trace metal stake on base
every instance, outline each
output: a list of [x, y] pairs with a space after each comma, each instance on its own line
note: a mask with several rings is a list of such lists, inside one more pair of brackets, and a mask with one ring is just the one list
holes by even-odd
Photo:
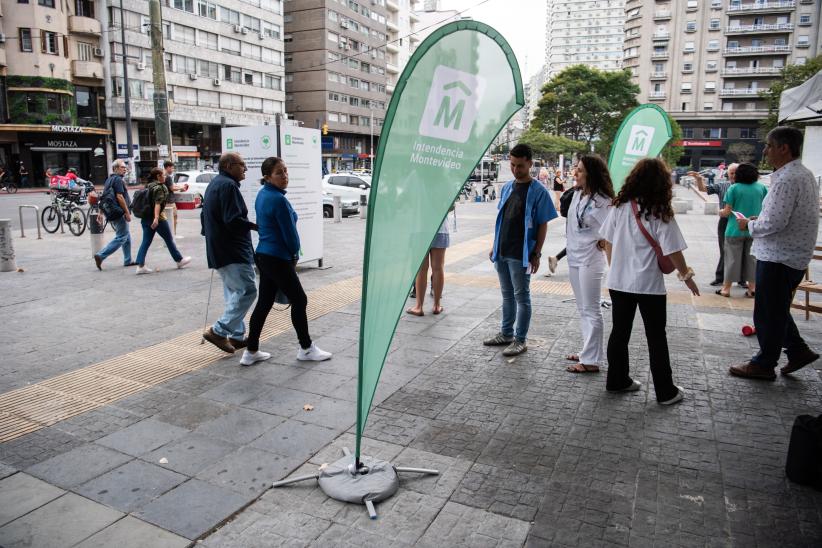
[[279, 487], [316, 478], [320, 487], [326, 495], [337, 500], [365, 505], [371, 519], [377, 519], [377, 514], [373, 504], [389, 498], [399, 489], [398, 472], [438, 475], [438, 470], [418, 468], [395, 467], [388, 462], [362, 455], [360, 463], [355, 463], [355, 458], [347, 448], [343, 448], [343, 458], [321, 469], [318, 474], [306, 475], [274, 482], [271, 487]]

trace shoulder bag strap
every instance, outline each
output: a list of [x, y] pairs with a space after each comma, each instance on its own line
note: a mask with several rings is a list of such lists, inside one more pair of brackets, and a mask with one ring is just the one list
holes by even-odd
[[661, 248], [658, 243], [650, 234], [644, 226], [641, 221], [637, 203], [635, 200], [631, 200], [631, 205], [634, 215], [634, 217], [638, 225], [640, 230], [651, 246], [654, 250], [657, 256], [662, 256]]

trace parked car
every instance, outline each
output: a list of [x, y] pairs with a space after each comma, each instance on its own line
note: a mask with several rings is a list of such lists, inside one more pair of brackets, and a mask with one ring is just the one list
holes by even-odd
[[197, 197], [199, 202], [201, 203], [207, 187], [211, 180], [219, 174], [213, 171], [183, 171], [174, 173], [174, 183], [179, 185], [188, 184], [188, 192], [193, 194]]
[[[348, 216], [359, 214], [359, 200], [355, 199], [341, 198], [341, 213], [342, 217], [350, 217]], [[334, 216], [333, 195], [328, 192], [323, 192], [323, 218], [333, 218]]]
[[371, 187], [371, 179], [369, 176], [349, 173], [334, 173], [324, 177], [322, 183], [322, 190], [334, 196], [339, 196], [345, 200], [355, 200], [359, 202], [360, 196], [365, 195], [367, 196]]

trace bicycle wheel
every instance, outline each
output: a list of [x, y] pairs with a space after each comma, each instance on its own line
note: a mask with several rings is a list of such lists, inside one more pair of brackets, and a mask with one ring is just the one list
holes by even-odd
[[13, 194], [15, 194], [16, 193], [18, 188], [16, 184], [12, 183], [7, 186], [7, 192]]
[[81, 236], [85, 231], [87, 223], [87, 218], [85, 212], [74, 204], [69, 209], [69, 223], [68, 221], [69, 231], [76, 236]]
[[87, 215], [87, 224], [92, 233], [103, 233], [107, 226], [107, 219], [100, 209], [98, 204], [90, 206]]
[[54, 206], [49, 205], [44, 208], [41, 214], [41, 220], [43, 227], [47, 233], [55, 233], [59, 228], [62, 221], [61, 215]]

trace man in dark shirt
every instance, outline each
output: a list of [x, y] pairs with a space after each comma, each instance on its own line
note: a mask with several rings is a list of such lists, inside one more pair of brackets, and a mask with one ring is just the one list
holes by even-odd
[[223, 282], [225, 308], [220, 318], [203, 334], [203, 338], [226, 352], [231, 353], [246, 346], [244, 319], [257, 294], [255, 279], [252, 241], [250, 231], [257, 229], [256, 225], [248, 220], [248, 211], [239, 188], [247, 170], [245, 163], [238, 153], [226, 153], [221, 156], [219, 162], [219, 174], [209, 183], [204, 196], [201, 214], [202, 233], [205, 237], [207, 262], [209, 267], [217, 270]]
[[129, 227], [131, 217], [129, 209], [130, 203], [130, 197], [123, 178], [127, 170], [125, 162], [121, 159], [117, 159], [111, 164], [112, 173], [106, 181], [104, 186], [103, 195], [110, 190], [114, 193], [115, 198], [123, 213], [119, 218], [108, 217], [108, 222], [115, 230], [115, 237], [101, 250], [93, 256], [97, 269], [102, 270], [103, 261], [118, 249], [122, 247], [124, 258], [124, 267], [132, 266], [136, 264], [132, 259], [131, 250], [131, 241]]
[[511, 170], [516, 180], [506, 183], [500, 194], [493, 247], [488, 256], [495, 263], [503, 299], [502, 321], [499, 333], [483, 341], [485, 346], [507, 345], [502, 354], [506, 356], [515, 356], [527, 350], [526, 339], [530, 323], [531, 309], [529, 284], [531, 275], [539, 269], [542, 248], [547, 232], [547, 222], [558, 217], [549, 193], [537, 180], [531, 177], [532, 151], [527, 145], [518, 144], [510, 152]]

